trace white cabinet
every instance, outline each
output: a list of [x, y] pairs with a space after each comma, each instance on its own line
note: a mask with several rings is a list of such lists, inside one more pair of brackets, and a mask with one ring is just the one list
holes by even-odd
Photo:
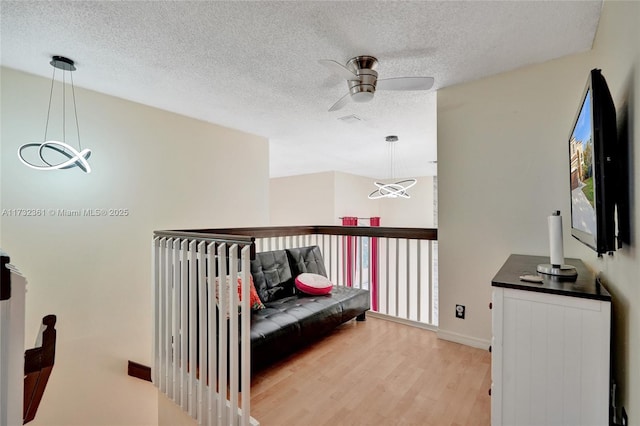
[[[512, 288], [518, 285], [497, 281], [499, 273], [493, 283], [492, 318], [493, 333], [492, 346], [492, 378], [491, 405], [492, 425], [563, 425], [568, 426], [609, 425], [610, 328], [611, 316], [610, 295], [600, 288], [600, 299], [588, 297], [581, 291], [582, 297], [545, 292], [545, 288], [561, 293], [554, 283], [545, 283], [536, 287]], [[574, 283], [567, 287], [578, 285]]]

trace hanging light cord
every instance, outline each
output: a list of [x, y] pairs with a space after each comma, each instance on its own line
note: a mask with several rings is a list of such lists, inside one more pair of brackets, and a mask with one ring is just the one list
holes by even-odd
[[63, 124], [62, 131], [63, 135], [62, 142], [66, 144], [66, 81], [64, 69], [62, 73], [63, 75], [63, 94], [62, 101], [63, 109], [62, 107]]
[[395, 179], [395, 170], [394, 163], [395, 157], [394, 159], [395, 149], [395, 142], [388, 142], [389, 146], [390, 166], [390, 177], [391, 179]]
[[[74, 84], [73, 79], [73, 73], [69, 71], [72, 90], [72, 96], [74, 109], [74, 113], [77, 132], [78, 144], [79, 150], [82, 150], [79, 128], [79, 123], [78, 118]], [[56, 67], [53, 67], [53, 72], [50, 90], [50, 94], [45, 125], [44, 141], [47, 141], [48, 127], [50, 116], [52, 98], [55, 80]], [[63, 69], [63, 108], [62, 107], [63, 123], [62, 130], [63, 136], [62, 141], [66, 143], [66, 77]]]
[[75, 95], [74, 83], [73, 82], [73, 73], [71, 72], [70, 74], [72, 90], [73, 101], [75, 118], [77, 131], [78, 142], [79, 150], [82, 151], [79, 128], [77, 111]]
[[47, 136], [48, 126], [50, 115], [51, 106], [53, 90], [54, 85], [56, 68], [54, 66], [53, 68], [53, 72], [50, 91], [50, 96], [48, 106], [46, 122], [45, 127], [44, 137], [43, 141], [47, 141]]

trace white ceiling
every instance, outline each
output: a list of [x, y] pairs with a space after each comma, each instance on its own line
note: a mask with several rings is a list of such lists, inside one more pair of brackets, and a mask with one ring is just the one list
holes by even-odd
[[[595, 35], [602, 1], [345, 1], [244, 2], [234, 1], [64, 1], [1, 1], [1, 65], [51, 78], [50, 56], [63, 55], [75, 60], [79, 70], [73, 74], [76, 85], [259, 135], [270, 139], [270, 168], [272, 177], [335, 170], [378, 178], [388, 177], [389, 161], [384, 136], [398, 134], [396, 175], [431, 175], [436, 173], [436, 92], [440, 88], [590, 49]], [[327, 108], [348, 91], [346, 83], [318, 64], [317, 59], [333, 59], [342, 63], [355, 56], [367, 54], [378, 57], [380, 78], [407, 76], [434, 76], [434, 88], [425, 92], [378, 92], [369, 104], [351, 104], [339, 111], [328, 113]], [[353, 113], [364, 119], [351, 125], [336, 119]], [[81, 117], [82, 99], [77, 99]]]

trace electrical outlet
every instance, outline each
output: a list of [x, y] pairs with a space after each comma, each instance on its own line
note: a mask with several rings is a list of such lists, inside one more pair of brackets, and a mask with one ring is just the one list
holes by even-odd
[[465, 319], [465, 307], [466, 306], [457, 304], [456, 307], [456, 317], [461, 319]]

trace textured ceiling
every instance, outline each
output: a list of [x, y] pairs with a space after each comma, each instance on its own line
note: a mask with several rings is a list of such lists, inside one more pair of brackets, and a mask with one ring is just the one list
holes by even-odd
[[[400, 175], [431, 175], [436, 173], [436, 92], [440, 88], [590, 49], [594, 38], [602, 1], [447, 1], [399, 2], [347, 1], [242, 2], [184, 1], [44, 1], [1, 1], [1, 65], [51, 78], [50, 55], [64, 55], [76, 60], [78, 71], [74, 73], [75, 85], [260, 135], [270, 139], [272, 177], [333, 170], [380, 178], [389, 177], [389, 160], [384, 136], [398, 134], [396, 173]], [[348, 90], [345, 82], [317, 63], [318, 59], [333, 59], [344, 64], [350, 57], [367, 54], [378, 57], [380, 78], [407, 76], [434, 76], [434, 88], [425, 92], [377, 92], [370, 104], [351, 104], [339, 111], [328, 113], [327, 109]], [[363, 120], [351, 123], [337, 119], [353, 113]]]

